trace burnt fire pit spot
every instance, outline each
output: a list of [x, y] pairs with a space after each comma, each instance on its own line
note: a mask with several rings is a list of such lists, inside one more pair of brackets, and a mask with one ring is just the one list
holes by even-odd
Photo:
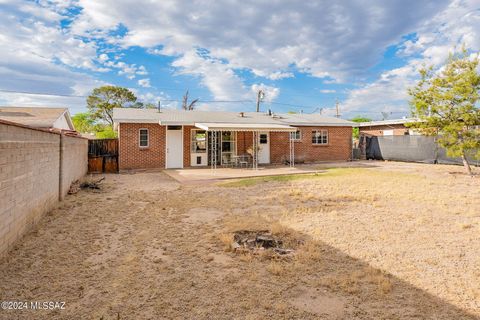
[[253, 252], [257, 252], [265, 250], [271, 250], [276, 253], [280, 255], [285, 255], [293, 253], [294, 249], [288, 249], [283, 247], [283, 241], [274, 235], [268, 230], [250, 231], [252, 230], [242, 230], [234, 232], [233, 241], [232, 247], [234, 251], [244, 252], [247, 251]]

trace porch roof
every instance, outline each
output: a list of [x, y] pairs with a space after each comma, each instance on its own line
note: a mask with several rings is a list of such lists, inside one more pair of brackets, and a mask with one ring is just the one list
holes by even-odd
[[287, 125], [269, 123], [271, 124], [257, 123], [208, 123], [204, 122], [202, 123], [195, 123], [195, 127], [208, 131], [261, 131], [284, 132], [296, 132], [297, 128]]

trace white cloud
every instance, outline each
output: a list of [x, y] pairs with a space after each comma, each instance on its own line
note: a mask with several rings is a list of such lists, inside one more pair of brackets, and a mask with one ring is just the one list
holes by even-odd
[[323, 90], [318, 90], [322, 93], [327, 94], [336, 93], [336, 90], [328, 89], [321, 89]]
[[448, 1], [417, 1], [413, 0], [384, 2], [380, 0], [370, 1], [367, 7], [360, 1], [310, 2], [288, 2], [284, 1], [264, 2], [249, 0], [240, 2], [220, 1], [204, 1], [193, 5], [187, 2], [165, 1], [141, 1], [134, 6], [127, 2], [80, 0], [79, 4], [83, 9], [71, 30], [83, 35], [96, 31], [112, 30], [121, 24], [128, 28], [127, 34], [115, 41], [124, 47], [137, 46], [145, 47], [158, 54], [181, 56], [195, 48], [207, 48], [211, 58], [220, 59], [227, 62], [228, 67], [235, 70], [248, 69], [256, 75], [274, 80], [292, 76], [291, 68], [295, 66], [298, 70], [320, 77], [330, 76], [336, 79], [344, 80], [349, 76], [361, 73], [381, 58], [384, 48], [399, 41], [402, 36], [412, 31], [444, 8]]
[[140, 86], [145, 88], [149, 88], [151, 87], [150, 80], [151, 79], [146, 78], [145, 79], [141, 79], [137, 82]]
[[172, 65], [177, 68], [179, 74], [190, 74], [199, 77], [202, 85], [208, 88], [215, 98], [217, 100], [224, 100], [245, 99], [246, 97], [247, 91], [242, 81], [234, 72], [234, 71], [225, 64], [218, 60], [200, 56], [196, 51], [192, 50], [187, 52], [182, 56], [174, 61]]
[[[350, 91], [346, 100], [342, 106], [345, 111], [353, 113], [359, 110], [376, 111], [379, 117], [380, 111], [409, 113], [408, 97], [407, 88], [414, 86], [418, 79], [419, 69], [424, 65], [442, 65], [453, 50], [459, 51], [463, 44], [469, 49], [478, 52], [480, 48], [480, 14], [478, 1], [473, 0], [467, 1], [461, 1], [455, 0], [446, 9], [425, 23], [418, 31], [416, 39], [405, 41], [398, 55], [409, 59], [405, 66], [383, 72], [376, 81], [363, 85], [356, 89]], [[399, 117], [402, 113], [395, 113], [391, 117]]]
[[258, 91], [261, 90], [263, 91], [264, 95], [263, 101], [267, 102], [271, 102], [275, 100], [279, 95], [280, 93], [280, 89], [276, 87], [266, 85], [262, 83], [260, 84], [255, 84], [251, 86], [251, 90], [255, 98], [256, 99]]
[[126, 76], [130, 80], [134, 79], [137, 75], [148, 75], [148, 73], [146, 69], [143, 65], [139, 66], [135, 64], [128, 64], [122, 61], [118, 61], [118, 59], [116, 59], [117, 61], [108, 60], [103, 64], [106, 66], [112, 68], [118, 69], [118, 74]]

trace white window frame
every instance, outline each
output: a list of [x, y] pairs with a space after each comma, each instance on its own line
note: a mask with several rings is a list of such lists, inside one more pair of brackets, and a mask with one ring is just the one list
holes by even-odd
[[[290, 132], [289, 135], [290, 135], [289, 138], [293, 141], [301, 141], [302, 139], [302, 134], [301, 130], [298, 130], [294, 132]], [[295, 135], [292, 139], [292, 135], [295, 134]], [[297, 138], [297, 134], [298, 132], [298, 136]]]
[[[190, 145], [190, 151], [191, 153], [200, 154], [208, 154], [208, 134], [206, 130], [198, 129], [193, 129], [191, 130]], [[200, 152], [196, 151], [193, 150], [193, 145], [195, 140], [194, 139], [195, 136], [198, 131], [204, 131], [205, 133], [205, 151]]]
[[[142, 148], [148, 148], [149, 146], [149, 129], [145, 128], [140, 128], [138, 132], [139, 134], [139, 147]], [[141, 140], [142, 135], [141, 131], [144, 130], [146, 131], [147, 140], [147, 144], [148, 145], [144, 146], [141, 145], [142, 139]]]
[[[329, 137], [328, 130], [324, 129], [320, 129], [322, 130], [312, 130], [312, 144], [315, 145], [328, 145], [329, 143]], [[313, 140], [313, 139], [316, 135], [316, 133], [320, 133], [320, 137], [316, 139], [315, 143]], [[323, 140], [324, 135], [326, 138], [326, 142], [323, 142], [324, 138]], [[319, 141], [320, 139], [320, 143]]]

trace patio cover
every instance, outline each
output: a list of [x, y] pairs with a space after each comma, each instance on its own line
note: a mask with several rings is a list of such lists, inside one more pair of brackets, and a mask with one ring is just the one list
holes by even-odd
[[195, 127], [208, 131], [260, 131], [283, 132], [294, 132], [298, 129], [289, 125], [277, 124], [272, 124], [250, 123], [195, 123]]

